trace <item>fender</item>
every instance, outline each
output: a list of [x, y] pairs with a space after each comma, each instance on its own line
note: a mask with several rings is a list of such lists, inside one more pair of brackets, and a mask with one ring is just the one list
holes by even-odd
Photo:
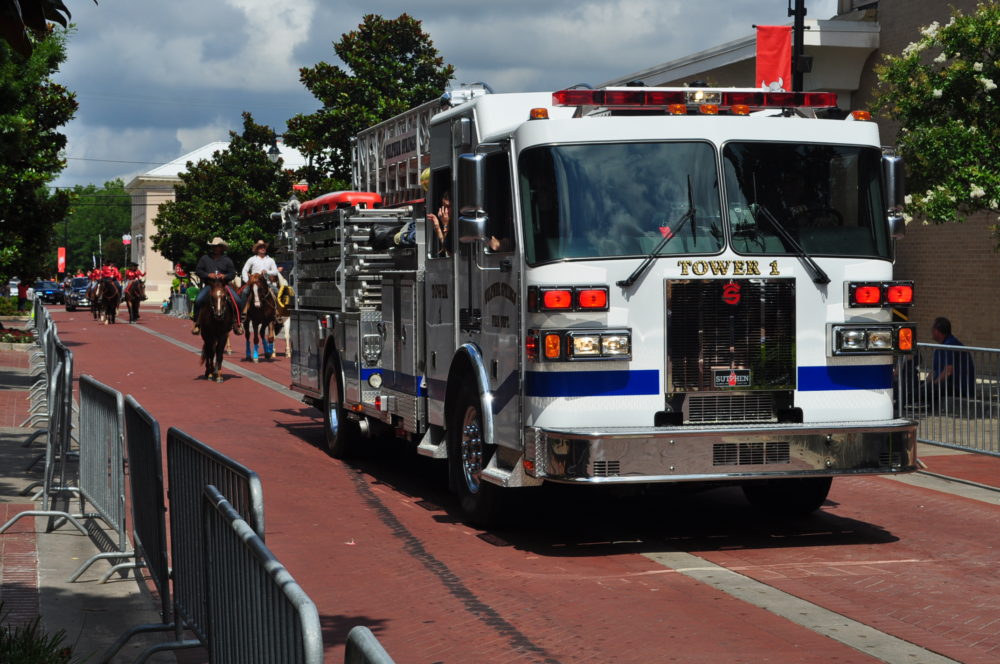
[[[480, 401], [480, 409], [483, 422], [484, 443], [492, 445], [494, 436], [494, 419], [492, 407], [494, 396], [490, 389], [488, 376], [483, 358], [480, 349], [475, 344], [465, 343], [456, 350], [448, 380], [446, 407], [446, 421], [450, 421], [451, 412], [454, 407], [454, 393], [457, 389], [458, 382], [467, 376], [475, 381]], [[467, 369], [463, 369], [462, 365], [467, 365]]]

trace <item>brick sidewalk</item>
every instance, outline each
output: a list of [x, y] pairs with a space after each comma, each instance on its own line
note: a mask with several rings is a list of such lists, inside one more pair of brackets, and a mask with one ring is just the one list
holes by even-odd
[[[3, 604], [7, 625], [21, 625], [29, 623], [39, 615], [38, 558], [36, 535], [33, 528], [33, 521], [29, 518], [17, 520], [0, 538], [0, 600]], [[34, 505], [27, 503], [0, 503], [0, 522], [4, 523], [20, 512], [33, 509]]]
[[[23, 479], [25, 466], [32, 453], [21, 446], [26, 430], [15, 428], [28, 417], [28, 389], [33, 381], [28, 375], [30, 353], [23, 350], [0, 350], [0, 461], [4, 469], [0, 472], [0, 525], [5, 524], [18, 513], [36, 508], [29, 500], [19, 494], [20, 487], [27, 484]], [[29, 623], [39, 615], [38, 552], [33, 519], [26, 518], [16, 521], [0, 538], [0, 596], [8, 623], [12, 625]]]

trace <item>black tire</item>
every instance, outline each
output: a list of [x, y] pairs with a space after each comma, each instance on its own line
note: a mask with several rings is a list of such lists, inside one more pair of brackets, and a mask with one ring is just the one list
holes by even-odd
[[743, 484], [743, 492], [749, 502], [758, 509], [779, 516], [803, 516], [818, 510], [826, 499], [833, 479], [829, 477], [809, 477], [807, 478], [788, 478], [750, 481]]
[[478, 391], [474, 384], [466, 384], [462, 388], [448, 427], [448, 459], [452, 486], [458, 497], [461, 509], [470, 523], [485, 527], [501, 524], [502, 518], [500, 487], [482, 480], [482, 470], [490, 463], [496, 447], [483, 443], [483, 421]]
[[334, 363], [327, 367], [324, 383], [323, 409], [324, 417], [324, 443], [326, 451], [335, 458], [341, 459], [348, 458], [356, 453], [358, 443], [360, 439], [360, 426], [357, 421], [348, 417], [343, 407], [343, 400], [339, 378], [339, 374]]

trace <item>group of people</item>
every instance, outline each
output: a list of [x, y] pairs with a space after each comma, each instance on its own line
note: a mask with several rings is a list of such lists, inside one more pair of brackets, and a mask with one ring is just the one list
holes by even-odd
[[[233, 330], [234, 334], [241, 335], [243, 330], [242, 313], [245, 302], [236, 292], [231, 285], [237, 275], [234, 263], [226, 253], [228, 245], [221, 237], [214, 237], [208, 246], [210, 250], [199, 259], [194, 272], [203, 286], [194, 301], [193, 312], [194, 325], [191, 334], [200, 334], [200, 327], [198, 321], [199, 312], [209, 294], [209, 290], [206, 286], [215, 281], [221, 282], [224, 286], [235, 311]], [[239, 276], [245, 285], [251, 274], [264, 274], [272, 293], [276, 295], [280, 271], [274, 259], [267, 255], [268, 243], [263, 240], [258, 240], [253, 247], [253, 254], [245, 263]]]

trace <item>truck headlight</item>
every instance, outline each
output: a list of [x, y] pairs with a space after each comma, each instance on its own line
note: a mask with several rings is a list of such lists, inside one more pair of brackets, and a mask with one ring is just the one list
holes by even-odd
[[580, 332], [568, 331], [565, 334], [567, 353], [566, 360], [617, 359], [630, 359], [631, 349], [630, 332], [625, 330], [597, 331]]
[[601, 337], [601, 351], [603, 356], [629, 356], [631, 350], [630, 335], [626, 334], [608, 334]]
[[905, 343], [900, 341], [900, 330], [907, 330], [911, 332], [902, 335], [904, 342], [908, 339], [912, 339], [912, 326], [884, 325], [833, 325], [831, 330], [832, 350], [832, 355], [887, 354], [898, 352], [907, 353], [912, 352], [912, 341]]

